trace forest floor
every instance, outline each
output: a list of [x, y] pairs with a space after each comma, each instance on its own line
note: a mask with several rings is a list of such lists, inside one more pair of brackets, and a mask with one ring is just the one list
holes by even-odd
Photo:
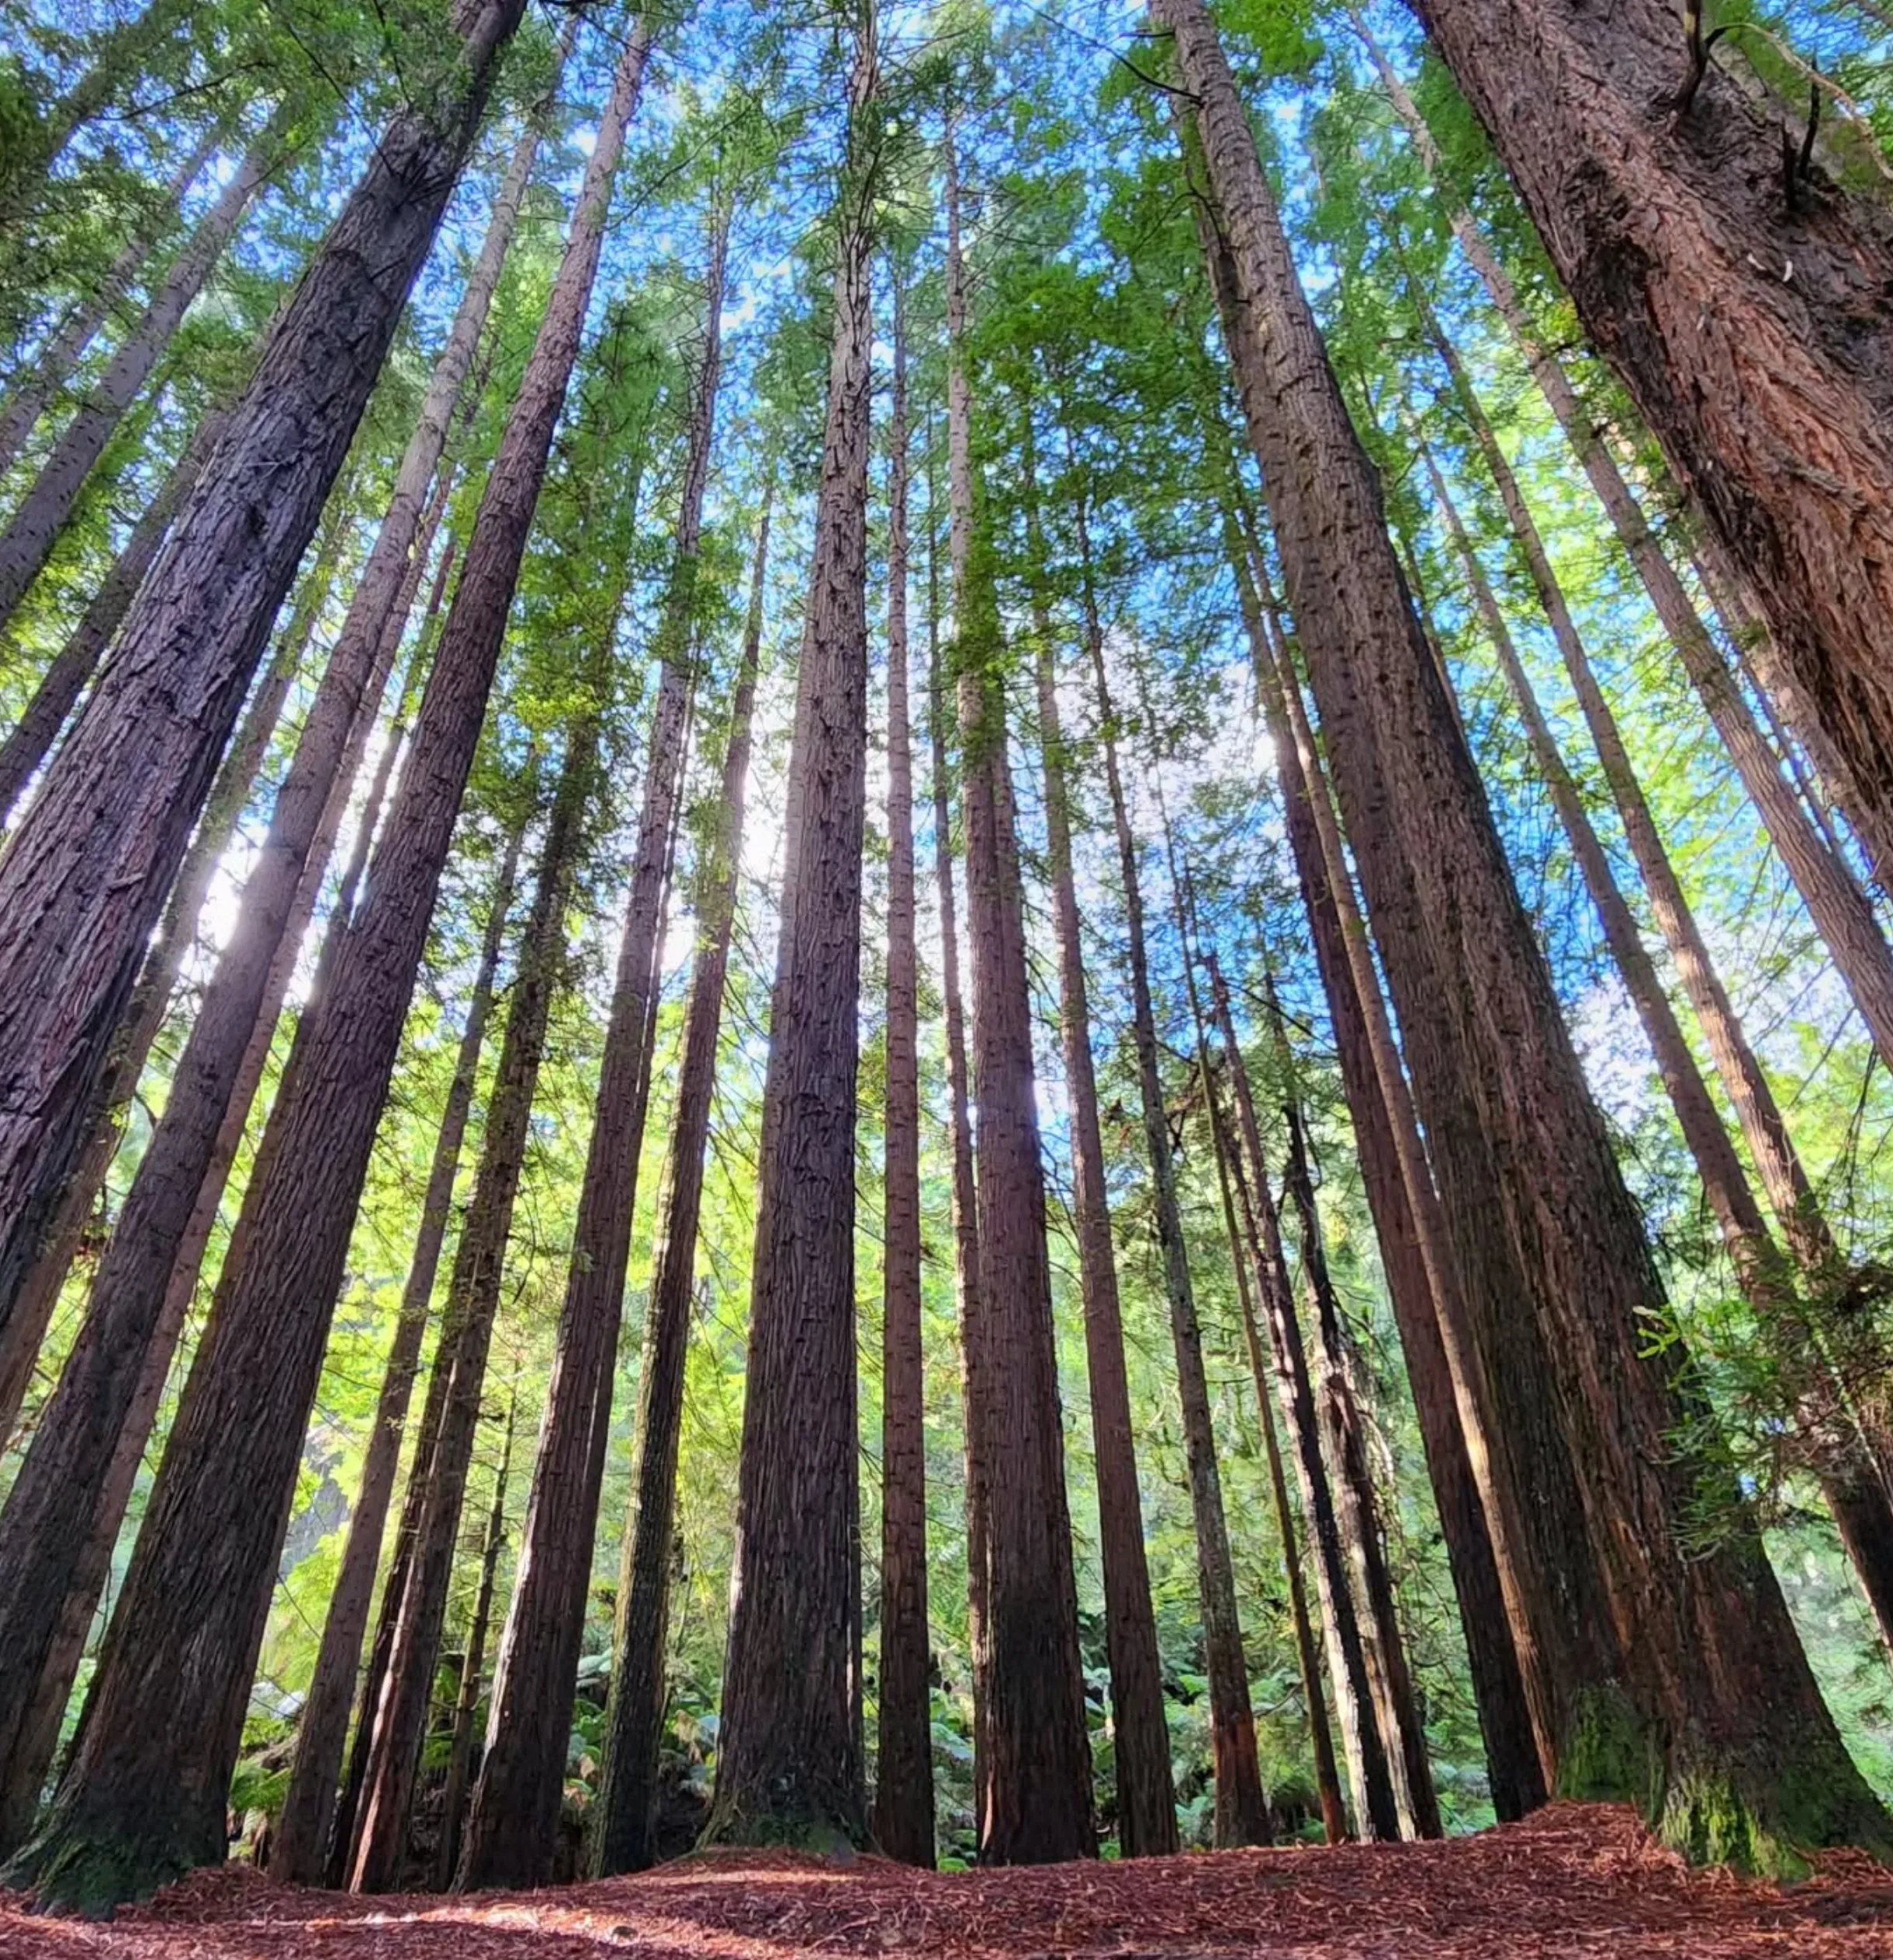
[[794, 1956], [922, 1956], [929, 1960], [1189, 1960], [1256, 1955], [1276, 1960], [1878, 1960], [1893, 1955], [1893, 1875], [1851, 1854], [1826, 1859], [1815, 1878], [1787, 1889], [1691, 1871], [1650, 1841], [1627, 1809], [1559, 1804], [1524, 1823], [1441, 1844], [1233, 1852], [1143, 1862], [925, 1875], [870, 1857], [850, 1862], [752, 1853], [694, 1858], [642, 1876], [528, 1894], [365, 1898], [286, 1889], [241, 1866], [204, 1872], [106, 1927], [31, 1917], [0, 1894], [0, 1955], [9, 1960], [794, 1960]]

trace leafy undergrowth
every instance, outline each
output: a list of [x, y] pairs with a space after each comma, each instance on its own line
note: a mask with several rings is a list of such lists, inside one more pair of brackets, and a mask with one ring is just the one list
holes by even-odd
[[531, 1894], [371, 1899], [284, 1889], [241, 1867], [205, 1872], [106, 1927], [31, 1917], [0, 1896], [0, 1955], [46, 1960], [789, 1960], [797, 1955], [911, 1955], [954, 1960], [1189, 1960], [1262, 1954], [1286, 1960], [1867, 1960], [1893, 1955], [1893, 1875], [1850, 1854], [1825, 1858], [1814, 1879], [1788, 1889], [1687, 1869], [1649, 1839], [1627, 1809], [1560, 1804], [1525, 1823], [1442, 1844], [1229, 1853], [1129, 1863], [932, 1875], [868, 1857], [846, 1863], [769, 1853], [692, 1858], [644, 1876]]

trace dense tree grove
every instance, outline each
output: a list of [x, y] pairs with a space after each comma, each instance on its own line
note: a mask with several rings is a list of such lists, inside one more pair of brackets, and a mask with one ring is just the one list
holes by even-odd
[[834, 0], [786, 10], [739, 0], [22, 0], [0, 33], [0, 1879], [51, 1910], [103, 1913], [235, 1852], [290, 1883], [382, 1891], [530, 1886], [641, 1870], [697, 1844], [859, 1847], [942, 1868], [1468, 1832], [1569, 1796], [1629, 1802], [1690, 1859], [1787, 1876], [1823, 1847], [1893, 1844], [1893, 26], [1868, 1], [1576, 0]]

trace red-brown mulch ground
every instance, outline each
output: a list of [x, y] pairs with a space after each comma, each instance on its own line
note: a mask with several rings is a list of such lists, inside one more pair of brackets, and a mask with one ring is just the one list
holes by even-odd
[[1649, 1841], [1628, 1810], [1560, 1804], [1523, 1823], [1442, 1844], [1238, 1852], [1130, 1863], [933, 1875], [868, 1858], [850, 1864], [760, 1854], [690, 1859], [643, 1876], [535, 1893], [369, 1899], [284, 1889], [241, 1867], [204, 1872], [106, 1927], [31, 1917], [0, 1894], [0, 1955], [10, 1960], [794, 1960], [794, 1955], [916, 1956], [939, 1960], [1208, 1960], [1253, 1954], [1292, 1960], [1893, 1960], [1893, 1876], [1857, 1855], [1826, 1859], [1815, 1879], [1786, 1889], [1689, 1871]]

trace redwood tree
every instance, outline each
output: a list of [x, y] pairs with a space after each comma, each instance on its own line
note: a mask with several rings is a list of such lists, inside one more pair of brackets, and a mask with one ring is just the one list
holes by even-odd
[[705, 1834], [711, 1841], [860, 1841], [866, 1832], [860, 1693], [860, 1629], [853, 1231], [862, 849], [865, 824], [867, 519], [872, 389], [872, 248], [880, 148], [877, 0], [863, 0], [848, 89], [848, 127], [838, 209], [833, 331], [809, 597], [799, 666], [785, 840], [784, 888], [764, 1096], [749, 1356], [738, 1494], [736, 1547], [717, 1785]]
[[362, 178], [281, 317], [202, 481], [124, 624], [121, 658], [112, 663], [0, 864], [0, 1301], [9, 1304], [85, 1135], [115, 1030], [272, 619], [337, 474], [478, 126], [501, 51], [521, 21], [525, 0], [462, 0], [440, 76], [411, 81], [409, 102], [377, 143]]
[[[1201, 0], [1160, 0], [1185, 84], [1196, 97], [1209, 178], [1236, 261], [1237, 368], [1295, 612], [1403, 1029], [1471, 1315], [1490, 1342], [1501, 1300], [1510, 1346], [1520, 1325], [1537, 1328], [1539, 1348], [1529, 1373], [1513, 1366], [1497, 1407], [1507, 1432], [1543, 1430], [1559, 1440], [1583, 1497], [1573, 1511], [1512, 1492], [1501, 1531], [1562, 1518], [1576, 1570], [1538, 1563], [1527, 1591], [1573, 1575], [1593, 1585], [1617, 1650], [1556, 1672], [1546, 1754], [1570, 1787], [1624, 1788], [1628, 1764], [1652, 1764], [1666, 1830], [1694, 1854], [1759, 1861], [1793, 1855], [1783, 1847], [1854, 1839], [1887, 1844], [1888, 1822], [1839, 1744], [1754, 1531], [1704, 1459], [1672, 1446], [1676, 1428], [1698, 1397], [1680, 1351], [1649, 1352], [1642, 1317], [1662, 1293], [1640, 1225], [1582, 1074], [1478, 783], [1386, 535], [1377, 482], [1350, 424], [1295, 268], [1234, 81]], [[1685, 1522], [1704, 1500], [1726, 1506], [1727, 1533], [1710, 1554], [1684, 1554]], [[1551, 1595], [1534, 1616], [1533, 1636], [1564, 1641], [1595, 1631]]]
[[[293, 1491], [303, 1428], [313, 1400], [353, 1219], [445, 857], [476, 744], [516, 578], [585, 317], [612, 178], [643, 73], [642, 33], [621, 64], [580, 189], [569, 237], [528, 371], [490, 476], [387, 835], [376, 855], [366, 903], [337, 961], [332, 985], [303, 1024], [261, 1147], [205, 1334], [88, 1700], [82, 1734], [44, 1828], [9, 1869], [52, 1902], [103, 1909], [224, 1852], [225, 1801]], [[180, 542], [165, 559], [167, 570], [189, 558]]]

